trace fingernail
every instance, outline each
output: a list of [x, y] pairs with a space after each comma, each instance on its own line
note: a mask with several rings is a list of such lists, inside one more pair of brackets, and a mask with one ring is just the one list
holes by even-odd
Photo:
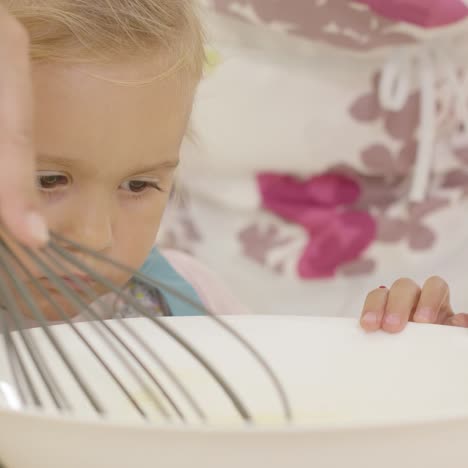
[[416, 321], [421, 322], [429, 323], [432, 322], [433, 318], [433, 313], [431, 309], [427, 308], [421, 308], [416, 311], [414, 318]]
[[391, 315], [387, 315], [384, 320], [387, 325], [396, 326], [402, 325], [401, 324], [401, 318], [399, 315], [395, 314], [389, 314]]
[[363, 324], [371, 326], [374, 326], [378, 324], [378, 317], [376, 313], [372, 312], [367, 312], [362, 318], [362, 320]]
[[49, 234], [47, 226], [45, 221], [42, 216], [35, 212], [31, 212], [26, 215], [26, 223], [29, 229], [30, 233], [38, 242], [42, 243], [46, 243], [49, 239]]
[[380, 286], [379, 289], [387, 289], [387, 287], [385, 286]]

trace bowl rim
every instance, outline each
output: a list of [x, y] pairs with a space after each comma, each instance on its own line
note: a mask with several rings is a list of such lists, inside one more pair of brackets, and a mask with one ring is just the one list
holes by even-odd
[[[0, 421], [5, 417], [10, 418], [31, 419], [36, 422], [40, 421], [49, 424], [95, 428], [101, 427], [110, 430], [138, 430], [163, 433], [194, 434], [208, 434], [213, 433], [229, 435], [256, 434], [301, 434], [336, 433], [354, 431], [385, 430], [411, 428], [431, 425], [468, 423], [468, 408], [461, 412], [454, 409], [433, 413], [427, 416], [415, 416], [401, 417], [397, 420], [387, 416], [378, 419], [368, 418], [363, 418], [358, 421], [349, 420], [337, 421], [297, 423], [293, 422], [261, 424], [239, 422], [239, 424], [205, 423], [164, 422], [111, 420], [74, 415], [70, 416], [54, 412], [31, 408], [16, 410], [0, 405]], [[304, 319], [308, 321], [327, 322], [339, 322], [354, 326], [359, 325], [359, 320], [352, 317], [330, 317], [295, 315], [268, 315], [227, 315], [222, 317], [230, 320], [238, 318], [242, 320], [269, 319]], [[468, 333], [466, 329], [445, 326], [434, 324], [418, 324], [410, 323], [407, 328], [415, 330], [442, 330], [446, 333]], [[169, 320], [192, 320], [197, 317], [170, 317]], [[134, 318], [129, 320], [140, 320]]]
[[84, 417], [45, 413], [35, 409], [21, 410], [15, 410], [7, 408], [0, 408], [0, 423], [3, 417], [12, 418], [19, 418], [23, 420], [31, 420], [48, 424], [86, 428], [101, 428], [115, 430], [139, 430], [162, 433], [173, 433], [186, 434], [215, 433], [237, 435], [257, 433], [258, 434], [302, 434], [335, 433], [389, 430], [396, 429], [404, 429], [450, 424], [468, 423], [468, 409], [459, 415], [452, 411], [442, 412], [425, 417], [412, 417], [393, 419], [387, 416], [377, 420], [363, 419], [357, 422], [351, 420], [345, 421], [296, 423], [292, 422], [264, 424], [244, 423], [240, 420], [238, 424], [223, 424], [171, 422], [166, 423], [162, 422], [128, 421], [119, 420], [111, 421], [99, 418], [93, 419]]

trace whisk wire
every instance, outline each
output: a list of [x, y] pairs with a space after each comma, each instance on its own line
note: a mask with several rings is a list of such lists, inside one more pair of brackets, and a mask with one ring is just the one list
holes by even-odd
[[[36, 254], [29, 249], [29, 254], [40, 266], [46, 274], [50, 281], [76, 309], [90, 318], [90, 325], [112, 351], [121, 361], [129, 372], [152, 398], [157, 406], [161, 411], [164, 417], [169, 418], [168, 414], [155, 396], [147, 386], [141, 377], [134, 369], [131, 363], [106, 333], [110, 334], [115, 340], [119, 344], [129, 352], [135, 361], [144, 367], [139, 358], [119, 336], [104, 321], [100, 320], [93, 308], [76, 293], [71, 286], [64, 281]], [[147, 415], [144, 410], [118, 376], [102, 358], [96, 350], [91, 346], [93, 354], [104, 367], [108, 373], [124, 394], [140, 415], [146, 419]], [[68, 324], [72, 324], [70, 320], [61, 310], [61, 318], [65, 320]], [[57, 266], [63, 266], [58, 263]], [[76, 281], [80, 280], [76, 277]]]
[[[152, 358], [160, 367], [175, 386], [186, 399], [196, 414], [200, 419], [205, 420], [206, 416], [200, 406], [179, 379], [170, 368], [163, 358], [148, 345], [147, 341], [137, 334], [126, 321], [119, 321], [120, 327], [138, 343]], [[144, 371], [157, 387], [181, 420], [185, 420], [185, 417], [181, 410], [164, 386], [148, 368], [136, 357], [141, 366]], [[65, 266], [56, 252], [47, 249], [46, 253], [53, 263], [57, 265], [62, 266], [64, 271], [69, 273], [70, 270]], [[86, 294], [91, 299], [93, 299], [94, 292], [91, 287], [78, 277], [76, 279], [77, 284]], [[119, 299], [124, 299], [128, 302], [129, 294], [122, 290], [119, 294]], [[104, 302], [101, 304], [109, 313], [110, 305]], [[100, 319], [93, 312], [93, 319]], [[163, 308], [162, 312], [165, 316], [168, 312]], [[132, 351], [126, 346], [127, 351]], [[131, 353], [133, 357], [135, 353]]]
[[[206, 422], [209, 417], [187, 383], [184, 383], [165, 358], [139, 334], [129, 320], [117, 320], [112, 323], [102, 318], [115, 316], [117, 301], [130, 309], [124, 309], [145, 318], [168, 337], [201, 366], [231, 403], [238, 415], [246, 422], [253, 422], [253, 415], [238, 391], [206, 355], [177, 330], [163, 317], [171, 314], [163, 295], [165, 294], [184, 301], [210, 319], [243, 347], [264, 372], [279, 400], [285, 420], [292, 420], [292, 412], [286, 392], [271, 366], [252, 344], [222, 318], [214, 314], [200, 303], [187, 297], [179, 291], [161, 281], [150, 278], [102, 254], [52, 232], [50, 243], [38, 252], [17, 242], [18, 249], [12, 248], [9, 242], [0, 238], [0, 327], [12, 376], [22, 404], [44, 408], [43, 393], [38, 391], [36, 374], [58, 411], [74, 411], [73, 405], [55, 377], [36, 340], [39, 336], [29, 330], [23, 314], [31, 316], [94, 411], [101, 416], [107, 416], [107, 410], [98, 397], [59, 337], [43, 309], [37, 301], [37, 295], [50, 306], [59, 320], [66, 324], [95, 359], [140, 417], [149, 421], [150, 415], [139, 402], [113, 365], [119, 365], [140, 388], [164, 420], [172, 421], [174, 417], [181, 422], [187, 421], [187, 414], [175, 396], [174, 389], [198, 419]], [[88, 266], [88, 260], [103, 264], [103, 269], [114, 269], [121, 275], [131, 278], [152, 292], [158, 306], [146, 307], [126, 287], [122, 288], [104, 275]], [[86, 319], [90, 328], [113, 357], [110, 364], [100, 350], [74, 320], [76, 314]], [[39, 269], [44, 280], [61, 296], [60, 300], [28, 269], [29, 262]], [[130, 342], [136, 344], [157, 366], [158, 371], [153, 371]], [[116, 297], [114, 308], [92, 285]], [[25, 363], [23, 349], [33, 366], [33, 374]], [[68, 307], [61, 306], [63, 300]]]
[[[162, 358], [153, 350], [149, 346], [146, 341], [136, 334], [134, 330], [124, 321], [120, 321], [119, 325], [143, 347], [162, 368], [167, 373], [175, 385], [185, 390], [186, 396], [196, 413], [201, 419], [205, 418], [201, 409], [182, 385], [179, 379], [170, 371], [168, 366]], [[181, 420], [184, 421], [185, 417], [181, 410], [160, 381], [149, 369], [132, 349], [111, 329], [103, 322], [106, 329], [123, 347], [139, 365], [139, 366], [156, 386]], [[56, 265], [62, 268], [67, 273], [71, 272], [58, 256], [52, 251], [46, 250], [45, 252], [49, 259]], [[166, 418], [170, 419], [170, 414], [166, 411], [150, 388], [144, 385], [146, 392], [157, 406]], [[90, 299], [94, 299], [94, 292], [91, 287], [78, 277], [76, 277], [76, 282], [80, 289], [83, 290]], [[87, 306], [87, 311], [91, 320], [99, 320], [100, 317], [96, 314], [92, 307]], [[129, 296], [123, 289], [120, 293], [120, 297], [125, 299]], [[110, 309], [110, 306], [105, 302], [99, 304], [106, 309]]]
[[[215, 314], [207, 308], [182, 294], [177, 290], [162, 282], [146, 276], [139, 272], [132, 271], [132, 269], [100, 253], [81, 245], [58, 234], [53, 233], [53, 238], [63, 243], [67, 243], [74, 248], [79, 249], [94, 258], [109, 265], [127, 272], [151, 287], [162, 290], [188, 303], [203, 314], [208, 316], [243, 346], [253, 355], [272, 383], [279, 397], [285, 418], [288, 420], [292, 420], [292, 411], [286, 391], [270, 365], [248, 340], [247, 340], [231, 326], [224, 321], [220, 316]], [[61, 253], [65, 257], [71, 258], [70, 262], [73, 262], [73, 256], [63, 248], [54, 243], [51, 248]], [[77, 261], [75, 265], [82, 267], [87, 274], [94, 273], [81, 262]], [[227, 390], [230, 390], [229, 385], [221, 379], [217, 381]], [[146, 311], [137, 304], [136, 309], [145, 316], [148, 316]], [[171, 332], [170, 328], [165, 324], [158, 322], [158, 325], [164, 326], [167, 333]], [[175, 337], [174, 337], [182, 346], [187, 347]], [[107, 283], [109, 282], [106, 278], [99, 278]], [[250, 419], [246, 413], [246, 419]], [[240, 407], [236, 408], [240, 411]], [[189, 343], [188, 348], [191, 348]], [[204, 358], [197, 356], [197, 358]], [[227, 391], [228, 394], [232, 392]]]
[[[133, 307], [143, 316], [149, 319], [156, 325], [162, 329], [195, 358], [221, 387], [243, 419], [249, 421], [253, 418], [247, 408], [240, 398], [225, 379], [209, 361], [182, 336], [166, 323], [151, 314], [133, 297], [129, 296], [128, 299], [129, 304]], [[106, 278], [89, 268], [82, 262], [69, 253], [67, 250], [57, 245], [51, 245], [52, 249], [58, 252], [72, 264], [88, 274], [92, 278], [99, 281], [114, 293], [119, 293], [119, 288]], [[116, 262], [114, 266], [121, 267]]]
[[[20, 269], [32, 283], [36, 289], [48, 302], [58, 314], [62, 321], [68, 324], [90, 351], [96, 353], [92, 346], [89, 342], [75, 326], [66, 313], [62, 309], [55, 300], [48, 292], [44, 286], [34, 277], [19, 258], [13, 257]], [[56, 343], [56, 348], [64, 363], [92, 406], [100, 415], [104, 413], [102, 405], [90, 388], [83, 377], [72, 363], [71, 359], [65, 352], [62, 346]], [[39, 309], [37, 312], [40, 316], [39, 322], [43, 331], [49, 336], [50, 331], [48, 325], [47, 320]], [[21, 246], [25, 253], [29, 254], [33, 259], [37, 258], [30, 249]]]
[[41, 406], [41, 401], [31, 380], [26, 370], [24, 363], [11, 335], [11, 331], [5, 314], [2, 314], [2, 331], [5, 341], [6, 352], [14, 380], [16, 389], [23, 406], [28, 405], [30, 397], [35, 406]]
[[[6, 303], [7, 310], [11, 311], [11, 316], [17, 328], [17, 330], [49, 394], [57, 408], [63, 410], [70, 409], [70, 404], [62, 391], [47, 364], [39, 348], [30, 334], [25, 331], [25, 326], [21, 311], [18, 306], [11, 291], [4, 282], [0, 282], [0, 293], [3, 299]], [[3, 271], [13, 288], [17, 290], [37, 318], [40, 319], [40, 315], [35, 304], [31, 300], [28, 292], [15, 273], [7, 257], [11, 253], [8, 247], [2, 242], [0, 242], [0, 264], [3, 268]], [[54, 345], [58, 344], [48, 329], [46, 332]]]

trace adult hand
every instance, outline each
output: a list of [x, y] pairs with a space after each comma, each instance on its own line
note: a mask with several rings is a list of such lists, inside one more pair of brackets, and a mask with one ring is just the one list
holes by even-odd
[[18, 240], [32, 247], [38, 247], [44, 244], [48, 238], [47, 225], [38, 210], [38, 203], [35, 185], [35, 157], [33, 141], [33, 105], [28, 34], [21, 24], [0, 5], [0, 220]]
[[382, 287], [370, 292], [367, 297], [362, 311], [361, 324], [366, 331], [376, 331], [380, 329], [392, 333], [401, 332], [409, 322], [449, 325], [463, 327], [468, 326], [468, 316], [464, 314], [454, 315], [450, 302], [450, 293], [448, 285], [441, 277], [430, 277], [422, 287], [410, 279], [402, 278], [396, 281], [390, 289]]

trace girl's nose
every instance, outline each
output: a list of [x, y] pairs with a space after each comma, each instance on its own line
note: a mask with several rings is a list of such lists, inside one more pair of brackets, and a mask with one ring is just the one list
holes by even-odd
[[89, 248], [102, 252], [107, 250], [112, 246], [113, 238], [112, 219], [111, 210], [107, 204], [97, 201], [91, 204], [84, 203], [70, 216], [67, 228], [62, 231], [65, 236]]

